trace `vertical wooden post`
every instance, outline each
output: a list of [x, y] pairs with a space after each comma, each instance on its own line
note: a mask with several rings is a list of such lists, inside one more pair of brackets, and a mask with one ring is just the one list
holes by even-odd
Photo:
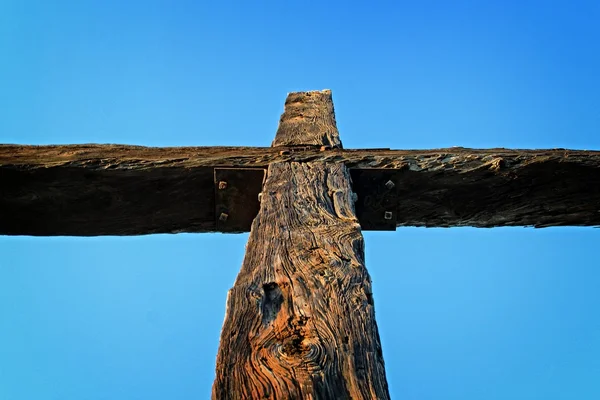
[[[242, 268], [228, 296], [226, 313], [217, 360], [216, 377], [213, 387], [212, 399], [389, 399], [379, 335], [375, 320], [370, 278], [364, 264], [364, 242], [354, 209], [350, 178], [347, 168], [341, 163], [310, 163], [280, 162], [269, 165], [259, 213], [253, 223]], [[341, 146], [336, 126], [330, 91], [289, 94], [273, 146], [310, 145]]]

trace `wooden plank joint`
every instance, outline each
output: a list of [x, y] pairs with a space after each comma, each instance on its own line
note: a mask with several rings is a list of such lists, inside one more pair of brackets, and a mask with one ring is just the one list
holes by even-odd
[[[260, 196], [265, 175], [265, 170], [260, 168], [214, 168], [215, 197], [215, 224], [218, 231], [226, 233], [238, 233], [250, 231], [251, 225], [258, 212], [260, 205]], [[355, 196], [355, 207], [357, 216], [363, 230], [383, 230], [392, 231], [396, 230], [399, 200], [398, 193], [402, 171], [387, 169], [351, 169], [352, 185]]]

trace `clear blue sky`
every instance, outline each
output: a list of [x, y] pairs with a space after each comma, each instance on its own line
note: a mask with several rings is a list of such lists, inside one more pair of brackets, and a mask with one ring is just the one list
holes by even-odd
[[[0, 143], [119, 143], [159, 146], [190, 145], [270, 145], [287, 91], [332, 88], [344, 147], [434, 148], [443, 146], [600, 149], [600, 2], [564, 1], [275, 2], [129, 1], [40, 1], [4, 0], [0, 4]], [[366, 232], [366, 250], [391, 393], [394, 399], [435, 400], [593, 400], [600, 399], [600, 272], [597, 251], [600, 229], [426, 229], [404, 228], [394, 232]], [[133, 400], [209, 398], [226, 295], [241, 265], [247, 235], [198, 234], [136, 237], [72, 238], [0, 237], [0, 400]]]

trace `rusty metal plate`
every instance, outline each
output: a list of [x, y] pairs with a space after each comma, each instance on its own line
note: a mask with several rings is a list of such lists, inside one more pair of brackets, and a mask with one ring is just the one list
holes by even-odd
[[217, 231], [232, 233], [237, 232], [246, 232], [250, 231], [252, 222], [258, 213], [260, 204], [258, 196], [262, 189], [263, 182], [265, 175], [265, 169], [259, 168], [214, 168], [215, 195], [215, 215]]
[[361, 226], [362, 230], [395, 230], [397, 221], [397, 208], [398, 200], [397, 196], [399, 184], [398, 179], [400, 175], [399, 171], [391, 169], [350, 169], [353, 190], [357, 195], [357, 200], [355, 204], [355, 210]]

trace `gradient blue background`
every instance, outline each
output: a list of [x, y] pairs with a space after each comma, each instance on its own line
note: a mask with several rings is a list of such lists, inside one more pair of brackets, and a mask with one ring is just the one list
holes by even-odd
[[[129, 1], [41, 1], [5, 0], [0, 3], [0, 143], [118, 143], [160, 146], [195, 145], [270, 145], [287, 91], [332, 88], [344, 147], [434, 148], [443, 146], [600, 149], [600, 1], [481, 1], [359, 2], [339, 1], [267, 2]], [[600, 272], [597, 254], [600, 230], [592, 228], [403, 229], [394, 232], [365, 232], [367, 263], [374, 283], [375, 301], [391, 394], [394, 399], [581, 400], [600, 399]], [[0, 237], [0, 400], [132, 400], [209, 398], [226, 295], [241, 265], [247, 235], [184, 234], [139, 237], [67, 238]]]

